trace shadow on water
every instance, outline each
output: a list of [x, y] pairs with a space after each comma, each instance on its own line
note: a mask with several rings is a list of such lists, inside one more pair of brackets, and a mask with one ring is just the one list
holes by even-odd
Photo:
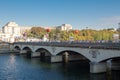
[[90, 69], [89, 71], [89, 63], [87, 62], [69, 62], [68, 64], [60, 63], [52, 63], [52, 64], [50, 63], [40, 62], [40, 59], [30, 59], [23, 57], [21, 57], [24, 62], [25, 62], [32, 65], [32, 66], [41, 68], [45, 73], [45, 75], [46, 73], [49, 80], [50, 80], [54, 79], [52, 80], [62, 80], [60, 79], [64, 80], [62, 79], [67, 80], [120, 80], [120, 76], [118, 75], [120, 75], [120, 71], [112, 71], [111, 75], [106, 74], [108, 73], [93, 74], [89, 73]]
[[71, 62], [67, 64], [62, 64], [61, 69], [62, 70], [60, 70], [63, 75], [64, 77], [65, 75], [65, 80], [81, 80], [79, 79], [83, 80], [88, 79], [90, 78], [89, 73], [89, 64], [85, 62]]
[[106, 73], [101, 73], [99, 74], [90, 74], [90, 80], [107, 80]]
[[[68, 64], [60, 63], [50, 63], [40, 62], [40, 59], [30, 59], [23, 57], [22, 57], [24, 61], [33, 65], [34, 65], [35, 68], [35, 66], [39, 67], [46, 72], [50, 73], [46, 76], [49, 77], [51, 77], [49, 75], [53, 76], [54, 77], [53, 80], [62, 80], [60, 79], [64, 80], [62, 79], [67, 80], [77, 80], [82, 79], [80, 80], [85, 79], [89, 79], [90, 75], [89, 77], [89, 63], [83, 62], [69, 62]], [[57, 77], [60, 75], [62, 78]]]
[[[37, 58], [29, 59], [25, 57], [21, 56], [17, 56], [13, 54], [1, 54], [0, 57], [0, 80], [31, 80], [120, 80], [120, 71], [112, 71], [111, 75], [109, 75], [105, 73], [97, 74], [93, 74], [89, 73], [89, 63], [87, 62], [69, 62], [68, 64], [60, 63], [50, 63], [40, 62], [40, 59]], [[9, 67], [6, 67], [6, 62], [8, 64], [7, 66]], [[7, 79], [6, 77], [7, 75]]]
[[112, 71], [112, 79], [115, 80], [120, 80], [120, 70], [118, 71]]

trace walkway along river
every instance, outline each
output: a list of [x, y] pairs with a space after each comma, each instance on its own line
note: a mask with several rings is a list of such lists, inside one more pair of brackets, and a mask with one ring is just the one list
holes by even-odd
[[29, 59], [23, 56], [19, 56], [14, 54], [9, 54], [10, 53], [6, 54], [0, 54], [0, 80], [120, 80], [120, 75], [119, 77], [120, 71], [112, 71], [112, 73], [110, 74], [105, 73], [97, 74], [93, 74], [89, 73], [89, 63], [85, 62], [72, 62], [67, 64], [59, 63], [54, 63], [52, 64], [48, 63], [40, 62], [40, 59]]

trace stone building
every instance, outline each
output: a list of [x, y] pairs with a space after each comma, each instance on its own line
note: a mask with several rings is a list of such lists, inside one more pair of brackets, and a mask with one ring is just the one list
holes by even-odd
[[19, 25], [14, 22], [9, 22], [4, 26], [3, 25], [2, 30], [4, 34], [8, 34], [12, 35], [17, 34], [15, 35], [20, 35], [20, 27], [18, 26]]
[[1, 32], [0, 37], [2, 41], [13, 42], [15, 41], [15, 38], [21, 37], [24, 31], [27, 30], [29, 30], [33, 27], [29, 27], [19, 26], [17, 23], [13, 22], [9, 22], [4, 26], [2, 28], [2, 34]]
[[20, 26], [16, 23], [14, 22], [9, 22], [4, 26], [2, 28], [3, 33], [12, 35], [16, 35], [21, 36], [21, 34], [27, 30], [29, 30], [33, 27]]
[[[3, 25], [2, 30], [0, 34], [0, 38], [2, 41], [13, 42], [15, 41], [15, 38], [22, 37], [23, 35], [26, 31], [27, 30], [29, 30], [33, 27], [31, 26], [19, 26], [17, 23], [13, 22], [9, 22], [4, 26]], [[66, 30], [67, 31], [71, 30], [72, 28], [73, 27], [69, 24], [62, 24], [61, 26], [49, 27], [45, 27], [43, 26], [44, 29], [58, 29], [62, 31]]]
[[72, 26], [69, 24], [62, 24], [62, 25], [57, 27], [57, 29], [60, 29], [62, 31], [68, 31], [72, 29]]

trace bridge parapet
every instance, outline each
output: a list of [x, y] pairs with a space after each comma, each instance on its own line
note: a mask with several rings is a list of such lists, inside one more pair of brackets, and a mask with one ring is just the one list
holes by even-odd
[[85, 48], [98, 49], [114, 49], [112, 50], [116, 49], [114, 50], [120, 50], [120, 42], [118, 43], [89, 43], [75, 42], [16, 42], [13, 44], [22, 44], [26, 45], [24, 44], [29, 45], [34, 45], [47, 46], [51, 46], [64, 47], [76, 47]]

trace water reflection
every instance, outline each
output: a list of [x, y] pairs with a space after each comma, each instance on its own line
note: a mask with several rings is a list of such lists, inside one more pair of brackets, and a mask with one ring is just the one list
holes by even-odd
[[11, 54], [10, 55], [10, 59], [9, 60], [11, 65], [14, 65], [15, 59], [15, 55]]
[[102, 73], [100, 74], [90, 74], [90, 80], [107, 80], [106, 73]]
[[120, 80], [120, 70], [118, 71], [112, 71], [112, 80]]
[[13, 54], [8, 55], [2, 54], [4, 55], [0, 55], [0, 80], [111, 80], [109, 79], [114, 80], [120, 80], [120, 75], [119, 77], [120, 71], [112, 71], [111, 75], [105, 74], [107, 73], [99, 74], [90, 74], [89, 71], [89, 64], [85, 62], [67, 63], [69, 64], [58, 63], [54, 63], [52, 64], [48, 63], [40, 62], [40, 59], [28, 59], [22, 56], [16, 56]]

